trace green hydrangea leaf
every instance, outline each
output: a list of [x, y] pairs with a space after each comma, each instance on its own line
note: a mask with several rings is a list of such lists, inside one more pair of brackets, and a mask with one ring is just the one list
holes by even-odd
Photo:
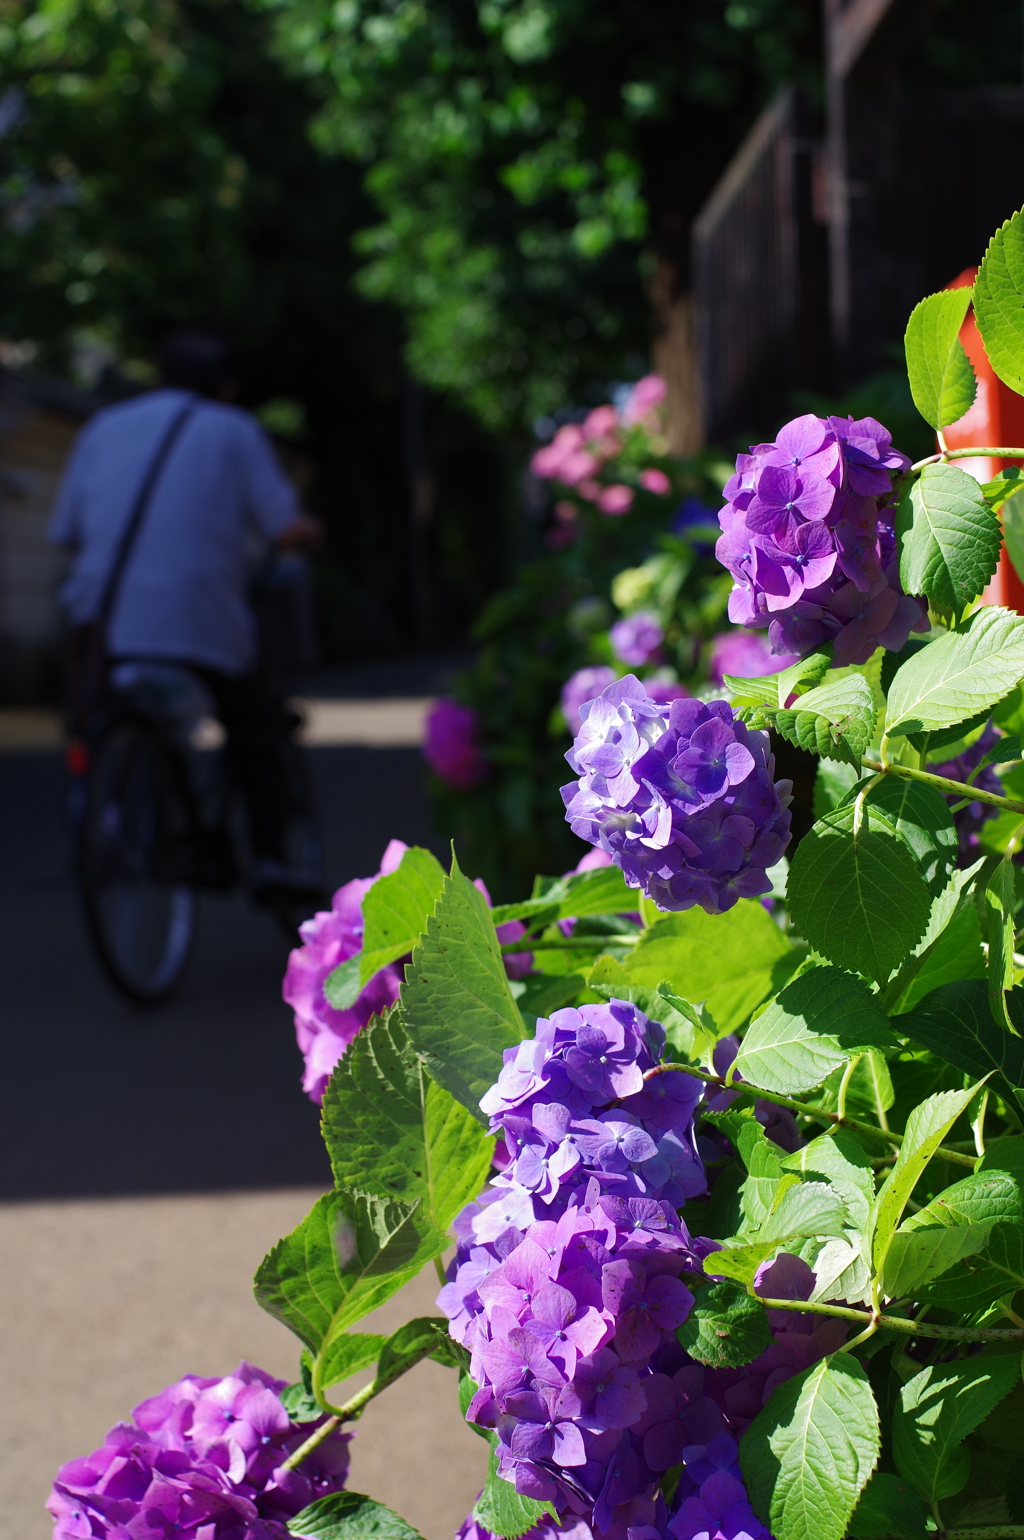
[[904, 492], [897, 511], [896, 528], [900, 552], [900, 579], [907, 593], [926, 595], [930, 601], [959, 613], [984, 589], [996, 568], [1002, 543], [999, 519], [982, 494], [976, 480], [954, 464], [929, 464]]
[[992, 367], [1000, 379], [1019, 394], [1024, 394], [1024, 222], [1020, 211], [1005, 222], [993, 235], [975, 281], [973, 296], [975, 317]]
[[1016, 1355], [978, 1357], [961, 1364], [930, 1365], [904, 1385], [892, 1421], [892, 1453], [900, 1474], [914, 1486], [928, 1505], [961, 1492], [970, 1474], [970, 1457], [962, 1442], [1021, 1380], [1020, 1357]]
[[531, 899], [495, 907], [493, 914], [494, 924], [499, 925], [515, 919], [542, 919], [547, 923], [566, 918], [608, 914], [630, 913], [636, 906], [636, 892], [628, 888], [618, 866], [608, 866], [581, 873], [572, 873], [544, 884], [544, 891]]
[[504, 1049], [516, 1046], [525, 1036], [524, 1026], [507, 978], [491, 915], [482, 895], [453, 862], [452, 876], [446, 877], [441, 897], [407, 968], [402, 1000], [404, 1021], [435, 1079], [483, 1122], [479, 1100], [498, 1079]]
[[364, 933], [362, 950], [334, 970], [325, 981], [324, 994], [329, 1004], [338, 1009], [349, 1009], [366, 983], [382, 968], [411, 952], [425, 928], [428, 915], [432, 914], [445, 879], [444, 869], [430, 851], [413, 846], [405, 852], [397, 869], [377, 879], [362, 899]]
[[1016, 1031], [1011, 1034], [995, 1024], [989, 1006], [986, 980], [966, 979], [945, 984], [934, 990], [909, 1011], [895, 1019], [898, 1032], [965, 1072], [980, 1078], [996, 1072], [990, 1084], [1002, 1094], [1024, 1106], [1024, 1039], [1019, 1034], [1024, 1028], [1024, 989], [1017, 987], [1006, 995], [1007, 1009]]
[[850, 1522], [849, 1534], [852, 1540], [927, 1540], [927, 1511], [919, 1495], [909, 1483], [890, 1473], [876, 1472], [866, 1486]]
[[723, 1283], [702, 1290], [686, 1322], [676, 1330], [677, 1339], [690, 1356], [699, 1362], [712, 1367], [738, 1367], [753, 1360], [771, 1344], [772, 1339], [765, 1308], [737, 1284]]
[[740, 1464], [753, 1508], [777, 1540], [844, 1540], [852, 1514], [878, 1460], [880, 1448], [879, 1414], [864, 1367], [849, 1355], [835, 1354], [776, 1388], [765, 1407], [743, 1435], [740, 1444]]
[[867, 802], [859, 829], [854, 833], [855, 807], [839, 807], [814, 824], [797, 849], [791, 864], [788, 888], [790, 909], [795, 925], [817, 951], [837, 966], [884, 983], [918, 942], [928, 922], [932, 898], [913, 855], [887, 814]]
[[854, 673], [818, 687], [801, 696], [797, 705], [790, 709], [779, 709], [771, 713], [776, 730], [798, 747], [826, 758], [844, 761], [858, 766], [873, 736], [877, 707], [871, 687], [863, 675]]
[[975, 611], [961, 630], [949, 632], [915, 653], [898, 670], [889, 689], [885, 730], [891, 736], [949, 727], [966, 721], [1000, 701], [1024, 676], [1024, 618], [999, 606], [984, 606]]
[[[958, 855], [958, 836], [949, 806], [942, 795], [932, 786], [896, 776], [888, 776], [875, 784], [867, 794], [867, 805], [879, 809], [890, 819], [898, 835], [912, 853], [933, 899], [938, 899], [945, 889], [955, 868]], [[856, 786], [844, 798], [842, 806], [852, 806], [858, 793]]]
[[295, 1332], [314, 1356], [329, 1352], [332, 1342], [388, 1298], [446, 1248], [449, 1238], [421, 1213], [419, 1201], [409, 1204], [351, 1192], [330, 1192], [319, 1199], [302, 1223], [271, 1250], [257, 1271], [253, 1288], [259, 1305]]
[[471, 1113], [430, 1078], [397, 1009], [373, 1020], [360, 1032], [333, 1072], [323, 1099], [322, 1128], [337, 1186], [408, 1202], [420, 1201], [420, 1210], [437, 1229], [446, 1230], [460, 1209], [483, 1188], [495, 1145]]
[[902, 1214], [917, 1183], [929, 1162], [955, 1121], [971, 1102], [978, 1088], [972, 1086], [960, 1091], [941, 1092], [929, 1097], [911, 1112], [896, 1161], [878, 1193], [873, 1210], [873, 1255], [876, 1272], [881, 1272]]
[[884, 1048], [897, 1046], [878, 1001], [861, 979], [834, 967], [820, 967], [809, 970], [787, 985], [770, 1005], [753, 1021], [742, 1041], [734, 1071], [752, 1086], [792, 1096], [821, 1085], [831, 1072], [855, 1053], [870, 1047]]
[[448, 1321], [444, 1318], [422, 1317], [405, 1323], [383, 1343], [379, 1358], [375, 1382], [376, 1389], [382, 1390], [400, 1377], [424, 1358], [435, 1356], [448, 1330]]
[[340, 1491], [318, 1499], [288, 1521], [286, 1527], [291, 1534], [309, 1540], [421, 1540], [418, 1531], [385, 1506], [361, 1494], [349, 1491]]
[[622, 964], [631, 980], [655, 989], [664, 982], [680, 999], [705, 1006], [720, 1035], [740, 1027], [757, 1005], [778, 989], [801, 960], [802, 953], [793, 947], [757, 900], [742, 899], [724, 915], [712, 916], [699, 909], [661, 916], [645, 931]]
[[943, 291], [926, 297], [912, 311], [907, 325], [904, 342], [910, 388], [917, 409], [933, 428], [942, 429], [957, 421], [971, 407], [977, 390], [974, 372], [958, 336], [971, 300], [971, 289], [967, 287]]

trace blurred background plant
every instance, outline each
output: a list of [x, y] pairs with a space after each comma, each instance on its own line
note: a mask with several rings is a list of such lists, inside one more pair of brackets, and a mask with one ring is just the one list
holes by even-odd
[[537, 870], [559, 871], [573, 867], [586, 850], [566, 826], [557, 789], [570, 778], [563, 756], [579, 723], [579, 707], [627, 671], [639, 675], [658, 698], [667, 700], [718, 687], [724, 671], [755, 675], [779, 668], [763, 636], [728, 626], [725, 614], [731, 579], [714, 558], [720, 488], [733, 468], [712, 453], [681, 460], [669, 454], [665, 430], [665, 384], [659, 376], [647, 376], [611, 403], [594, 408], [581, 422], [563, 424], [532, 458], [533, 474], [550, 488], [552, 514], [545, 553], [522, 568], [515, 583], [491, 600], [473, 630], [480, 649], [476, 663], [457, 678], [456, 699], [439, 702], [429, 722], [425, 754], [430, 765], [437, 825], [455, 833], [470, 869], [481, 872], [498, 901], [525, 891]]

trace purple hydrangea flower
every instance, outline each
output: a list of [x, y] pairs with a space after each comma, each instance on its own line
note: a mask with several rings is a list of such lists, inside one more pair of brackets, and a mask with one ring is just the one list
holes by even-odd
[[597, 697], [617, 676], [616, 672], [610, 665], [595, 665], [579, 669], [566, 681], [561, 693], [561, 708], [568, 730], [574, 734], [579, 730], [580, 708]]
[[780, 656], [773, 653], [766, 637], [756, 632], [736, 630], [717, 635], [710, 644], [709, 677], [714, 684], [721, 685], [726, 674], [747, 678], [754, 678], [777, 672], [798, 661], [796, 655]]
[[765, 628], [775, 655], [801, 655], [831, 641], [835, 666], [864, 663], [878, 646], [900, 650], [911, 631], [928, 628], [924, 601], [902, 594], [895, 543], [891, 472], [905, 470], [910, 461], [892, 447], [890, 434], [875, 419], [821, 418], [808, 414], [783, 426], [774, 444], [761, 444], [737, 458], [735, 473], [724, 489], [727, 501], [719, 516], [722, 532], [715, 553], [735, 578], [728, 616], [737, 625]]
[[99, 1450], [61, 1466], [46, 1507], [55, 1519], [54, 1540], [164, 1540], [171, 1534], [203, 1540], [287, 1540], [286, 1521], [314, 1500], [343, 1488], [348, 1469], [351, 1434], [332, 1433], [298, 1469], [285, 1471], [281, 1465], [306, 1439], [317, 1424], [293, 1424], [279, 1397], [286, 1383], [243, 1361], [232, 1375], [218, 1379], [190, 1375], [133, 1409], [133, 1423], [116, 1424]]
[[432, 771], [442, 780], [457, 790], [470, 790], [485, 779], [488, 772], [487, 760], [478, 742], [479, 724], [475, 711], [449, 698], [440, 698], [427, 716], [423, 754]]
[[377, 878], [397, 869], [408, 847], [400, 840], [391, 840], [384, 853], [379, 872], [372, 878], [351, 880], [334, 894], [331, 910], [320, 912], [299, 927], [303, 945], [291, 952], [282, 988], [283, 999], [293, 1008], [297, 1040], [305, 1061], [303, 1089], [318, 1105], [332, 1070], [364, 1024], [397, 1001], [402, 981], [401, 963], [391, 964], [372, 976], [349, 1010], [334, 1009], [324, 998], [324, 981], [337, 966], [360, 951], [363, 936], [362, 901]]
[[649, 612], [640, 610], [625, 616], [610, 628], [609, 639], [613, 649], [618, 657], [630, 666], [643, 666], [656, 660], [664, 637], [664, 631], [656, 616]]
[[572, 831], [609, 854], [632, 886], [638, 887], [663, 909], [680, 910], [699, 904], [709, 913], [723, 913], [741, 897], [755, 897], [772, 889], [765, 871], [778, 861], [789, 839], [791, 782], [774, 783], [774, 762], [765, 733], [747, 729], [726, 703], [683, 700], [664, 707], [651, 700], [640, 681], [631, 675], [611, 685], [584, 710], [580, 733], [566, 759], [582, 778], [561, 789]]

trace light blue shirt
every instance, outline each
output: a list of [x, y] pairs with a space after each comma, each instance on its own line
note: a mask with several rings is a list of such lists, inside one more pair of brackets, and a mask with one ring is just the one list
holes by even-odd
[[[296, 492], [281, 469], [268, 438], [252, 416], [233, 406], [194, 398], [197, 404], [170, 451], [151, 496], [122, 577], [108, 627], [108, 645], [111, 656], [163, 658], [195, 662], [233, 675], [245, 671], [255, 659], [255, 623], [246, 600], [246, 579], [256, 540], [265, 544], [280, 535], [301, 513]], [[80, 433], [63, 478], [49, 532], [50, 541], [76, 548], [76, 564], [60, 595], [69, 617], [76, 624], [94, 618], [138, 491], [173, 417], [190, 397], [183, 389], [163, 388], [100, 411]]]

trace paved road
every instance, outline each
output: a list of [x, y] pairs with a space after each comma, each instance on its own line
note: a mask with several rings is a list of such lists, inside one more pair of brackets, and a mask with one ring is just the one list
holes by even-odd
[[[108, 1427], [136, 1402], [185, 1372], [224, 1374], [246, 1355], [291, 1378], [298, 1345], [254, 1304], [247, 1284], [257, 1261], [330, 1182], [315, 1109], [300, 1091], [301, 1062], [280, 987], [289, 945], [273, 924], [239, 896], [205, 899], [196, 957], [178, 997], [154, 1011], [139, 1010], [112, 992], [90, 954], [68, 873], [62, 820], [63, 770], [56, 753], [0, 753], [0, 1326], [0, 1376], [6, 1391], [0, 1411], [0, 1508], [4, 1540], [46, 1540], [51, 1526], [41, 1507], [57, 1464], [96, 1447]], [[487, 1449], [458, 1419], [451, 1372], [427, 1363], [372, 1409], [358, 1430], [351, 1485], [395, 1504], [428, 1540], [448, 1540], [482, 1480]], [[331, 885], [374, 872], [389, 837], [445, 848], [431, 829], [421, 759], [416, 748], [323, 748], [309, 750], [321, 804]], [[311, 683], [310, 694], [400, 698], [436, 693], [437, 673], [394, 666]], [[392, 1301], [378, 1330], [433, 1310], [433, 1272], [408, 1286], [411, 1298]]]

